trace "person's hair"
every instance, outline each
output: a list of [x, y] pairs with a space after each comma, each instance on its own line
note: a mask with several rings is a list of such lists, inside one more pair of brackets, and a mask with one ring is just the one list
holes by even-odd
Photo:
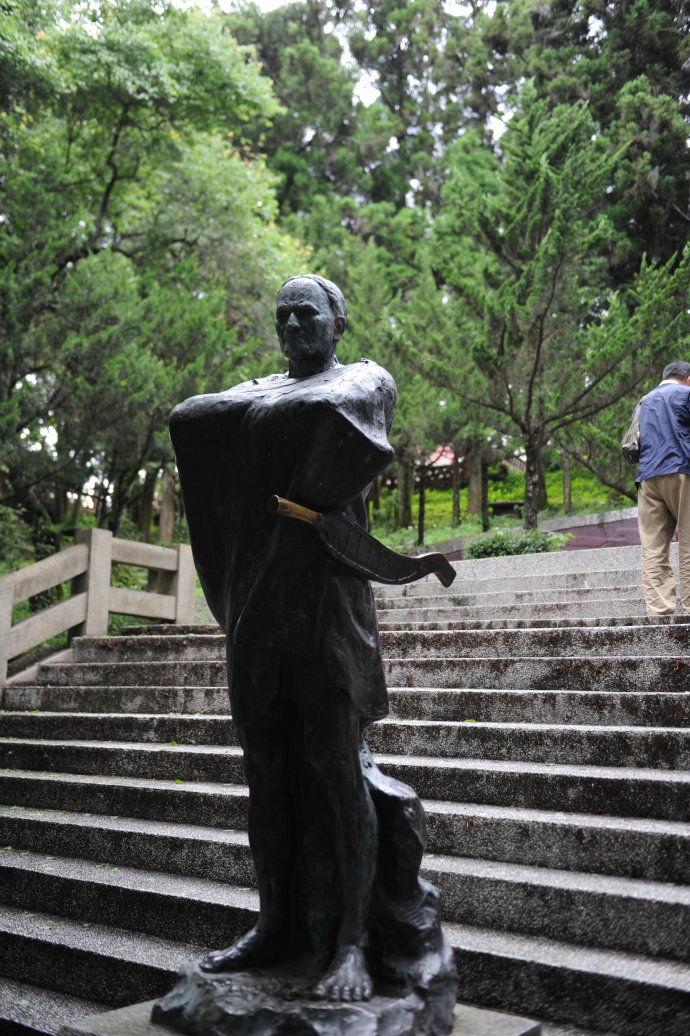
[[295, 280], [305, 279], [313, 281], [322, 289], [327, 296], [330, 308], [334, 316], [340, 317], [346, 322], [347, 316], [347, 305], [342, 291], [331, 281], [318, 275], [310, 274], [301, 274], [288, 278], [280, 288]]
[[662, 376], [664, 380], [670, 378], [684, 380], [690, 377], [690, 362], [679, 360], [672, 362], [665, 366]]

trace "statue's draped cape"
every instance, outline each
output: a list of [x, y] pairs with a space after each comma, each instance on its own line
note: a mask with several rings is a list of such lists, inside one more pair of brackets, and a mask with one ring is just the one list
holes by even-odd
[[224, 392], [192, 397], [174, 409], [170, 422], [194, 558], [208, 604], [227, 637], [232, 714], [242, 723], [261, 717], [277, 689], [281, 662], [289, 655], [292, 667], [302, 659], [318, 676], [324, 690], [334, 686], [345, 690], [367, 723], [386, 714], [387, 705], [372, 592], [366, 579], [328, 555], [312, 528], [299, 521], [267, 513], [268, 498], [276, 494], [318, 511], [341, 510], [361, 524], [365, 523], [364, 491], [394, 455], [387, 437], [392, 418], [396, 390], [391, 376], [375, 363], [364, 360], [303, 378], [275, 375], [246, 382]]

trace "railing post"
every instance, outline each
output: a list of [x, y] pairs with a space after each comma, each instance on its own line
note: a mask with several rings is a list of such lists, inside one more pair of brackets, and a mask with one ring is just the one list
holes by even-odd
[[0, 582], [0, 688], [4, 687], [6, 681], [9, 656], [10, 633], [12, 626], [12, 612], [14, 600], [14, 588], [8, 581]]
[[108, 530], [94, 528], [76, 530], [75, 543], [85, 543], [89, 548], [89, 560], [87, 572], [73, 580], [73, 593], [87, 592], [86, 616], [84, 622], [70, 631], [70, 635], [91, 636], [103, 636], [107, 634], [108, 624], [113, 534]]
[[177, 543], [178, 561], [177, 571], [175, 575], [172, 591], [176, 598], [175, 623], [183, 625], [194, 623], [194, 601], [196, 581], [196, 576], [191, 547], [187, 544]]

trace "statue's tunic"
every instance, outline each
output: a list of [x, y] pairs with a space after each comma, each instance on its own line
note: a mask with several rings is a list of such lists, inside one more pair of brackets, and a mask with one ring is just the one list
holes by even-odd
[[[268, 499], [276, 494], [318, 511], [340, 509], [362, 525], [365, 521], [364, 491], [394, 454], [388, 440], [396, 390], [391, 376], [375, 363], [363, 360], [300, 379], [281, 374], [246, 382], [224, 392], [193, 397], [174, 408], [170, 423], [195, 561], [208, 604], [226, 634], [232, 715], [242, 724], [261, 718], [276, 693], [288, 693], [308, 706], [308, 693], [327, 693], [332, 688], [344, 689], [366, 724], [387, 714], [387, 698], [379, 649], [373, 596], [367, 580], [329, 555], [313, 529], [302, 522], [268, 513]], [[293, 674], [286, 687], [284, 672]]]

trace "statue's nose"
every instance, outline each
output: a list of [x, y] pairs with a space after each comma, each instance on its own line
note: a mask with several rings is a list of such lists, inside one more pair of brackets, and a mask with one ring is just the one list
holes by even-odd
[[294, 312], [292, 312], [287, 322], [286, 326], [294, 328], [299, 326], [299, 322], [295, 316]]

